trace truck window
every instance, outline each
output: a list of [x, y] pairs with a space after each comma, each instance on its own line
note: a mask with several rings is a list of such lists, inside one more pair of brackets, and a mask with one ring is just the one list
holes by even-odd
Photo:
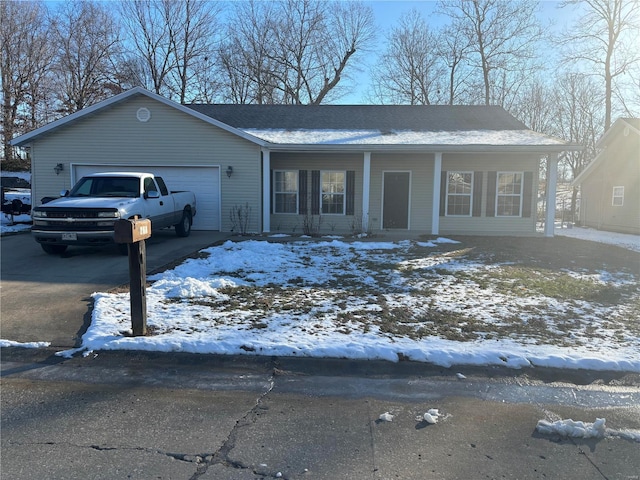
[[138, 190], [138, 178], [109, 177], [83, 177], [74, 187], [68, 196], [75, 197], [87, 196], [106, 197], [136, 197], [139, 195]]
[[160, 190], [161, 195], [165, 196], [169, 194], [168, 189], [162, 177], [155, 177], [155, 179], [157, 183]]
[[147, 194], [152, 191], [158, 191], [157, 187], [156, 187], [155, 183], [151, 177], [146, 177], [144, 180], [144, 193]]

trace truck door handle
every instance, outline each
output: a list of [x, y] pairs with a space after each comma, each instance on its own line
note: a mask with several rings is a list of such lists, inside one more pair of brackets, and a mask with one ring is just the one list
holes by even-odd
[[160, 203], [160, 206], [163, 206], [164, 205], [163, 201], [158, 202]]

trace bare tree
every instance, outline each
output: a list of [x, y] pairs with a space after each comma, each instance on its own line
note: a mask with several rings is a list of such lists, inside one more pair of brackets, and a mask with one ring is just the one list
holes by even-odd
[[2, 110], [1, 121], [3, 149], [3, 162], [5, 166], [13, 163], [17, 158], [13, 148], [9, 143], [13, 137], [36, 127], [38, 122], [36, 106], [43, 81], [49, 70], [52, 54], [48, 39], [48, 24], [46, 20], [46, 8], [42, 2], [22, 2], [0, 1], [0, 78], [2, 86]]
[[[561, 138], [577, 143], [583, 146], [585, 150], [566, 152], [563, 161], [570, 169], [575, 179], [596, 155], [596, 142], [604, 132], [602, 128], [605, 113], [602, 108], [603, 100], [601, 90], [591, 77], [580, 73], [564, 74], [556, 83], [554, 102], [556, 109], [555, 134]], [[575, 213], [578, 189], [575, 188], [572, 195], [572, 217]]]
[[225, 76], [230, 82], [230, 97], [249, 103], [272, 103], [317, 104], [338, 98], [342, 92], [340, 88], [349, 74], [348, 67], [355, 66], [357, 52], [366, 50], [373, 38], [374, 28], [372, 9], [359, 2], [327, 2], [315, 0], [283, 0], [269, 3], [253, 2], [238, 5], [230, 21], [227, 39], [220, 51], [221, 62]]
[[[387, 47], [374, 71], [372, 80], [375, 98], [382, 103], [421, 105], [428, 105], [434, 103], [440, 103], [445, 97], [440, 93], [443, 89], [439, 79], [447, 77], [441, 63], [438, 48], [440, 40], [429, 28], [419, 11], [412, 9], [401, 16], [398, 26], [394, 27], [388, 36]], [[453, 96], [453, 86], [451, 86], [449, 95]]]
[[462, 98], [469, 98], [469, 80], [472, 75], [469, 68], [465, 68], [470, 49], [469, 39], [459, 30], [448, 24], [438, 36], [438, 53], [448, 72], [448, 104], [451, 105], [461, 102], [457, 101]]
[[605, 106], [604, 127], [606, 131], [612, 123], [613, 100], [617, 94], [624, 97], [616, 86], [615, 81], [633, 68], [637, 68], [640, 61], [640, 50], [638, 46], [640, 31], [640, 2], [633, 0], [567, 0], [559, 6], [578, 6], [582, 11], [572, 27], [562, 38], [562, 42], [567, 49], [565, 58], [574, 61], [586, 62], [588, 70], [603, 78], [604, 84], [604, 98]]
[[531, 63], [535, 56], [535, 45], [544, 32], [536, 19], [537, 2], [526, 0], [440, 0], [439, 10], [451, 18], [453, 28], [463, 33], [466, 38], [470, 53], [469, 60], [480, 70], [484, 94], [482, 99], [486, 105], [493, 103], [504, 104], [505, 87], [509, 89], [509, 93], [513, 95], [511, 77], [514, 72], [522, 73], [533, 71], [535, 66]]
[[559, 111], [557, 103], [557, 97], [556, 86], [548, 82], [544, 82], [542, 78], [537, 77], [533, 77], [529, 83], [519, 91], [517, 98], [509, 112], [523, 122], [531, 129], [537, 132], [546, 133], [550, 135], [557, 135], [556, 126], [558, 119]]
[[110, 88], [114, 83], [111, 59], [118, 52], [120, 39], [116, 22], [109, 10], [99, 3], [85, 0], [74, 0], [63, 4], [52, 19], [52, 37], [57, 53], [54, 70], [57, 88], [57, 96], [61, 105], [61, 112], [73, 113], [108, 97], [114, 93]]
[[215, 50], [217, 16], [221, 10], [220, 4], [214, 2], [202, 0], [184, 0], [180, 1], [164, 0], [163, 5], [164, 20], [169, 27], [169, 38], [176, 68], [169, 73], [172, 78], [171, 88], [177, 95], [179, 102], [183, 104], [196, 78], [205, 79], [202, 70], [198, 78], [196, 67], [203, 67], [207, 65], [208, 59], [212, 57]]
[[133, 46], [133, 53], [144, 61], [144, 73], [138, 76], [145, 82], [144, 86], [158, 94], [168, 93], [166, 86], [166, 78], [171, 70], [176, 67], [175, 60], [171, 50], [170, 28], [163, 15], [163, 0], [127, 0], [119, 3], [121, 17], [129, 39]]
[[276, 103], [283, 103], [282, 93], [276, 93], [276, 87], [279, 83], [278, 72], [280, 68], [273, 59], [273, 53], [277, 48], [273, 32], [276, 28], [275, 24], [279, 11], [276, 4], [271, 2], [257, 2], [251, 1], [237, 3], [227, 26], [225, 39], [218, 52], [219, 64], [227, 92], [224, 98], [240, 104], [251, 103], [263, 104]]

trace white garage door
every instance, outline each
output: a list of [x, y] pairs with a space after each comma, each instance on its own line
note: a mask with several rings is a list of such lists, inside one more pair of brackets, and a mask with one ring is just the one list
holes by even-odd
[[73, 165], [73, 182], [79, 180], [82, 176], [94, 173], [114, 171], [128, 171], [147, 172], [163, 177], [169, 189], [175, 191], [186, 190], [194, 192], [196, 197], [197, 213], [193, 221], [193, 230], [220, 230], [220, 183], [218, 167], [166, 167], [107, 165]]

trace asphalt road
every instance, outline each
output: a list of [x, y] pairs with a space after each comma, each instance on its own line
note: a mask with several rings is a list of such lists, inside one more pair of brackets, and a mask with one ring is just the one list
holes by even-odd
[[[91, 292], [108, 290], [128, 281], [128, 262], [114, 250], [71, 249], [65, 257], [46, 256], [28, 235], [2, 237], [1, 338], [20, 341], [52, 341], [52, 347], [40, 349], [2, 348], [0, 362], [0, 477], [14, 480], [49, 479], [135, 479], [234, 480], [270, 478], [335, 480], [438, 479], [579, 479], [640, 480], [640, 443], [613, 435], [600, 439], [574, 439], [537, 433], [537, 420], [575, 419], [591, 423], [602, 416], [612, 431], [640, 431], [640, 375], [617, 372], [556, 371], [547, 369], [443, 368], [411, 362], [360, 362], [341, 359], [304, 359], [249, 356], [217, 356], [131, 352], [98, 352], [65, 360], [54, 353], [74, 346], [88, 319]], [[148, 242], [148, 270], [159, 268], [219, 240], [201, 231], [186, 239], [177, 239], [169, 232]], [[430, 408], [438, 408], [442, 416], [434, 426], [418, 419]], [[395, 415], [390, 423], [379, 418], [385, 411]], [[467, 378], [456, 378], [460, 370]]]
[[[0, 338], [23, 342], [48, 341], [55, 347], [68, 348], [75, 346], [90, 321], [91, 296], [93, 292], [107, 291], [119, 285], [128, 283], [129, 279], [127, 255], [120, 255], [115, 246], [103, 248], [71, 247], [62, 255], [47, 255], [31, 237], [29, 233], [4, 236], [0, 239], [1, 256], [0, 273]], [[188, 238], [177, 238], [172, 229], [155, 233], [147, 242], [147, 272], [152, 271], [221, 240], [228, 235], [214, 232], [193, 231]]]
[[[459, 380], [451, 370], [413, 364], [287, 359], [109, 352], [66, 360], [51, 356], [46, 350], [4, 349], [2, 365], [2, 459], [1, 478], [21, 479], [256, 479], [269, 478], [334, 480], [431, 479], [584, 479], [637, 480], [640, 469], [640, 443], [612, 436], [604, 439], [571, 439], [536, 433], [537, 420], [571, 419], [592, 422], [602, 416], [612, 429], [640, 429], [640, 389], [622, 374], [581, 386], [560, 382], [561, 373], [553, 382], [531, 378], [531, 372], [466, 371], [467, 379]], [[443, 417], [434, 425], [415, 419], [431, 408], [438, 408]], [[392, 422], [379, 420], [385, 411], [394, 414]]]

